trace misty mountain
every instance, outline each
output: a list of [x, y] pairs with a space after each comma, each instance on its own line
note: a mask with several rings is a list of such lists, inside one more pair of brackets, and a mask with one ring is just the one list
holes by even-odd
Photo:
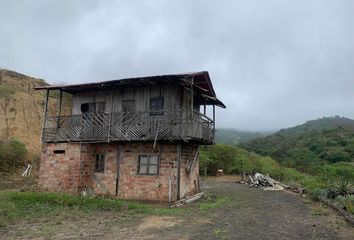
[[242, 147], [248, 150], [264, 156], [269, 156], [290, 167], [295, 167], [299, 169], [308, 168], [312, 165], [317, 165], [322, 163], [349, 162], [354, 162], [354, 120], [347, 118], [336, 116], [334, 117], [326, 117], [316, 120], [312, 120], [298, 126], [281, 130], [271, 135], [261, 138], [254, 139], [242, 144]]
[[240, 143], [244, 143], [253, 139], [266, 136], [272, 134], [272, 132], [261, 132], [241, 131], [230, 128], [220, 128], [216, 130], [215, 142], [218, 144], [227, 144], [235, 146], [239, 145]]

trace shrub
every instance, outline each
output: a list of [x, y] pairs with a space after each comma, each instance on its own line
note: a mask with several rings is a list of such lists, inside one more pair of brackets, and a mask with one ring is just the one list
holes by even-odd
[[25, 159], [27, 152], [26, 145], [18, 140], [12, 139], [13, 140], [0, 141], [0, 170], [1, 172], [5, 172], [9, 170], [12, 170], [24, 164]]
[[337, 194], [341, 196], [345, 196], [350, 194], [352, 190], [352, 185], [350, 181], [348, 180], [342, 180], [340, 181], [335, 183], [334, 186], [334, 190]]
[[328, 190], [326, 189], [320, 188], [316, 188], [311, 192], [309, 193], [312, 198], [316, 200], [318, 200], [322, 199], [327, 198]]
[[336, 201], [340, 203], [342, 206], [343, 204], [344, 209], [349, 213], [353, 215], [354, 215], [354, 195], [349, 195], [345, 196], [340, 196], [336, 198]]

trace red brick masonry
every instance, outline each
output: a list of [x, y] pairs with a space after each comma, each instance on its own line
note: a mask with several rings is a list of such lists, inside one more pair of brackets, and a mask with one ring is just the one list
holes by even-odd
[[[85, 188], [91, 188], [95, 194], [104, 195], [116, 195], [117, 163], [119, 158], [119, 172], [118, 197], [126, 199], [157, 200], [168, 201], [169, 177], [172, 181], [172, 186], [173, 200], [176, 200], [177, 194], [176, 190], [177, 168], [177, 147], [176, 143], [170, 143], [156, 144], [155, 150], [152, 143], [125, 143], [121, 144], [115, 143], [86, 144], [74, 143], [50, 143], [45, 145], [42, 153], [39, 176], [39, 187], [44, 191], [53, 191], [75, 193], [79, 193]], [[192, 162], [198, 147], [197, 145], [185, 145], [181, 144], [181, 178], [180, 191], [181, 197], [185, 191], [187, 196], [197, 192], [199, 163], [196, 161], [189, 181], [186, 170], [187, 164]], [[159, 155], [159, 175], [138, 175], [138, 157], [145, 154], [150, 154]], [[93, 168], [96, 154], [105, 154], [105, 169], [103, 173], [94, 173]], [[56, 153], [54, 150], [63, 150], [66, 152]]]

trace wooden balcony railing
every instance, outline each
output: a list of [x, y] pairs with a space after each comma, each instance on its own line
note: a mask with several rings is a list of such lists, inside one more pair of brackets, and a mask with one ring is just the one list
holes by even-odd
[[214, 121], [199, 112], [194, 111], [193, 113], [189, 110], [182, 110], [180, 111], [142, 112], [101, 113], [53, 117], [46, 117], [42, 135], [42, 141], [47, 142], [101, 142], [124, 141], [169, 140], [198, 141], [208, 144], [214, 143]]

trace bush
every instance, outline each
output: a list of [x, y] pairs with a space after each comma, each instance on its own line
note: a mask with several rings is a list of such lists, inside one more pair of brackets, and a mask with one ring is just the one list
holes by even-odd
[[0, 142], [0, 170], [1, 172], [5, 172], [10, 171], [20, 166], [24, 165], [26, 154], [27, 156], [27, 150], [25, 144], [19, 141], [20, 140], [11, 139], [13, 140], [1, 141]]
[[336, 201], [340, 203], [342, 206], [343, 204], [344, 209], [349, 213], [353, 215], [354, 215], [354, 195], [349, 195], [345, 196], [340, 196], [336, 198]]
[[311, 193], [310, 191], [310, 195], [313, 199], [318, 200], [327, 198], [328, 191], [327, 189], [319, 188], [315, 188]]
[[[350, 193], [354, 178], [354, 163], [342, 162], [331, 164], [323, 164], [313, 162], [304, 164], [301, 165], [306, 167], [306, 173], [300, 172], [294, 168], [285, 167], [270, 157], [264, 157], [247, 151], [241, 148], [224, 145], [216, 145], [204, 148], [200, 153], [200, 166], [204, 171], [206, 173], [214, 175], [217, 169], [222, 168], [226, 174], [234, 173], [239, 174], [244, 172], [248, 174], [253, 174], [259, 172], [266, 174], [277, 180], [288, 182], [294, 181], [302, 185], [307, 193], [316, 200], [319, 196], [324, 197], [330, 193], [330, 189], [337, 194], [333, 197], [340, 195], [344, 195]], [[333, 183], [337, 183], [337, 189], [334, 189]], [[288, 159], [287, 164], [292, 162]]]

